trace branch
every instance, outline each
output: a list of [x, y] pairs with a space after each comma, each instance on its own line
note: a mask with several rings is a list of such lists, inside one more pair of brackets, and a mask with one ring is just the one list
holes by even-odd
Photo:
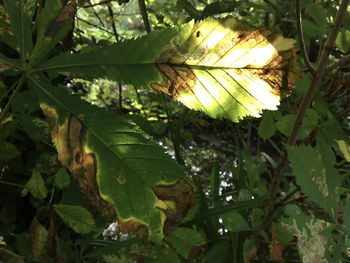
[[336, 62], [330, 65], [326, 68], [327, 73], [328, 72], [336, 68], [337, 67], [341, 67], [346, 65], [350, 63], [350, 54], [348, 55], [347, 55], [341, 58]]
[[[320, 60], [316, 69], [309, 88], [302, 102], [294, 123], [292, 131], [288, 139], [287, 144], [289, 146], [294, 146], [296, 143], [296, 139], [302, 124], [307, 111], [319, 86], [326, 69], [326, 64], [340, 28], [342, 20], [346, 11], [350, 0], [342, 0], [338, 11], [331, 31], [322, 52]], [[284, 149], [279, 162], [275, 169], [271, 185], [271, 189], [269, 195], [269, 199], [267, 207], [267, 213], [260, 224], [254, 232], [255, 238], [257, 241], [257, 238], [260, 234], [261, 230], [265, 229], [269, 225], [276, 210], [276, 198], [281, 179], [284, 171], [285, 165], [287, 163], [288, 157], [286, 150]], [[297, 4], [300, 0], [296, 0]], [[256, 245], [259, 246], [258, 242]]]
[[150, 33], [151, 31], [151, 30], [148, 18], [146, 6], [144, 0], [139, 0], [138, 3], [139, 1], [139, 6], [140, 10], [143, 20], [145, 27], [147, 33]]
[[83, 19], [79, 17], [77, 17], [77, 19], [89, 25], [99, 29], [103, 31], [112, 35], [114, 35], [114, 33], [102, 27], [101, 27], [89, 22], [89, 21]]
[[307, 68], [310, 73], [315, 74], [315, 71], [309, 60], [306, 50], [306, 49], [303, 36], [302, 26], [301, 9], [300, 0], [296, 0], [296, 11], [297, 31], [302, 57]]

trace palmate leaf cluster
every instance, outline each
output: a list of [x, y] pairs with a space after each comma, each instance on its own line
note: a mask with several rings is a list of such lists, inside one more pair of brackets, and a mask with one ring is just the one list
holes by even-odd
[[[189, 17], [183, 25], [165, 25], [170, 21], [182, 20], [170, 11], [166, 14], [158, 10], [162, 4], [149, 0], [149, 17], [156, 27], [163, 28], [143, 36], [110, 44], [96, 43], [96, 39], [76, 51], [69, 40], [78, 7], [76, 2], [21, 0], [4, 0], [1, 8], [0, 29], [1, 110], [0, 115], [0, 184], [5, 190], [0, 196], [0, 221], [5, 226], [15, 225], [12, 229], [0, 228], [0, 236], [6, 238], [0, 249], [0, 259], [48, 262], [77, 260], [107, 262], [218, 262], [268, 260], [291, 262], [297, 257], [304, 262], [335, 262], [347, 258], [349, 227], [348, 180], [350, 153], [348, 138], [341, 122], [346, 108], [346, 96], [342, 96], [349, 77], [345, 67], [332, 74], [334, 82], [325, 77], [326, 87], [315, 96], [315, 102], [307, 111], [297, 138], [299, 145], [285, 146], [285, 140], [293, 130], [298, 104], [296, 97], [303, 97], [313, 75], [300, 74], [294, 38], [283, 38], [283, 29], [296, 27], [280, 20], [281, 12], [289, 6], [270, 3], [262, 5], [254, 1], [243, 1], [240, 7], [236, 1], [219, 1], [208, 4], [177, 0], [176, 7], [163, 6]], [[221, 163], [214, 160], [208, 171], [198, 168], [195, 172], [187, 167], [196, 161], [187, 160], [181, 145], [181, 138], [185, 138], [185, 121], [193, 124], [188, 133], [193, 132], [200, 125], [209, 135], [215, 124], [230, 127], [236, 144], [232, 150], [221, 146], [234, 160], [234, 164]], [[130, 95], [125, 89], [135, 89], [140, 102], [139, 90], [161, 99], [168, 119], [157, 122], [167, 127], [175, 152], [174, 159], [147, 133], [154, 133], [155, 128], [136, 111], [122, 112], [122, 93]], [[92, 105], [69, 91], [66, 85], [80, 79], [88, 82], [103, 78], [119, 82], [119, 113]], [[331, 20], [319, 19], [320, 12], [332, 19], [335, 15], [335, 6], [307, 1], [304, 6], [313, 11], [306, 12], [305, 40], [315, 45], [315, 36], [321, 41], [328, 31], [313, 31], [315, 25], [326, 28]], [[261, 231], [257, 231], [270, 211], [266, 211], [271, 183], [279, 156], [273, 156], [271, 146], [283, 155], [280, 148], [285, 148], [289, 158], [284, 160], [289, 167], [278, 189], [278, 196], [273, 207], [274, 215]], [[245, 19], [252, 24], [265, 16], [265, 24], [270, 25], [267, 5], [271, 5], [276, 27], [258, 26], [253, 30], [247, 23], [237, 19], [243, 11], [255, 10], [257, 19]], [[178, 118], [167, 107], [167, 99], [162, 94], [166, 94], [190, 108]], [[105, 241], [100, 237], [107, 222], [117, 221], [116, 241]], [[105, 3], [107, 8], [91, 9], [102, 24], [99, 13], [114, 23], [112, 9], [120, 10], [115, 3]], [[349, 51], [347, 32], [342, 29], [335, 44], [340, 56]], [[254, 136], [262, 139], [268, 147], [260, 151], [252, 147], [251, 140]], [[17, 209], [25, 216], [22, 223], [15, 222], [9, 217]], [[201, 138], [214, 146], [218, 144], [212, 137], [201, 133]], [[223, 13], [231, 13], [220, 18], [210, 16]], [[114, 37], [118, 40], [119, 36], [113, 23]], [[289, 104], [296, 104], [287, 111], [282, 110]], [[225, 166], [230, 166], [230, 173], [222, 172]], [[262, 120], [241, 119], [262, 116]], [[188, 137], [194, 143], [197, 138], [195, 134]], [[286, 103], [277, 108], [286, 96]], [[17, 204], [11, 209], [10, 201]]]

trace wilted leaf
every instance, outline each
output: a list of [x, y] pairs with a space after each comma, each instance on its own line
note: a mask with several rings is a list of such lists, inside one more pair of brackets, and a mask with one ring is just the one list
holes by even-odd
[[302, 262], [318, 263], [319, 262], [329, 262], [325, 258], [328, 251], [329, 245], [328, 241], [329, 236], [326, 234], [325, 230], [331, 226], [325, 221], [320, 220], [311, 215], [305, 215], [300, 209], [300, 208], [294, 205], [289, 205], [285, 207], [285, 212], [289, 217], [283, 221], [282, 225], [297, 238], [298, 250]]
[[38, 221], [37, 216], [35, 216], [30, 225], [29, 230], [29, 238], [30, 250], [34, 260], [39, 261], [41, 256], [41, 255], [45, 254], [45, 251], [47, 247], [48, 235], [48, 230]]
[[[158, 199], [176, 201], [176, 216], [180, 215], [176, 220], [181, 221], [188, 209], [196, 203], [196, 197], [191, 186], [183, 180], [178, 180], [184, 177], [184, 169], [168, 156], [161, 147], [154, 142], [132, 122], [113, 113], [91, 105], [77, 97], [71, 96], [64, 90], [57, 88], [52, 88], [48, 80], [43, 77], [37, 80], [31, 79], [31, 86], [37, 95], [41, 107], [49, 123], [51, 136], [58, 152], [58, 158], [63, 165], [68, 168], [74, 178], [78, 181], [81, 188], [85, 190], [92, 203], [106, 216], [112, 219], [116, 219], [116, 210], [121, 227], [127, 231], [133, 231], [141, 225], [149, 226], [150, 238], [159, 241], [163, 236], [163, 228], [160, 211], [157, 207]], [[125, 221], [131, 223], [126, 225]]]
[[54, 70], [62, 72], [79, 73], [91, 78], [102, 77], [107, 77], [120, 81], [124, 81], [137, 86], [151, 86], [154, 90], [166, 93], [185, 104], [189, 108], [202, 111], [215, 118], [226, 118], [237, 122], [245, 116], [260, 116], [262, 109], [276, 110], [281, 96], [286, 95], [295, 81], [295, 51], [293, 47], [294, 40], [284, 38], [275, 30], [271, 31], [265, 28], [253, 30], [231, 17], [222, 19], [209, 18], [196, 23], [192, 21], [180, 27], [176, 27], [153, 33], [141, 38], [89, 51], [83, 51], [77, 55], [64, 54], [42, 64], [37, 70]]
[[95, 227], [95, 223], [89, 211], [84, 208], [80, 206], [76, 206], [59, 204], [58, 205], [54, 205], [54, 208], [57, 214], [61, 217], [64, 222], [76, 232], [81, 234], [85, 234], [91, 232]]

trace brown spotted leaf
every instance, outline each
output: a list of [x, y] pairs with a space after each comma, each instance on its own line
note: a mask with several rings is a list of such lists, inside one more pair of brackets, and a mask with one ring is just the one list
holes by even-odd
[[[30, 86], [37, 95], [42, 110], [49, 124], [52, 139], [57, 149], [60, 162], [69, 169], [71, 173], [85, 191], [92, 203], [100, 209], [104, 216], [118, 218], [124, 230], [128, 232], [139, 230], [145, 232], [142, 236], [149, 237], [155, 241], [160, 241], [163, 236], [164, 221], [173, 222], [169, 216], [180, 217], [175, 223], [180, 223], [187, 211], [195, 204], [196, 200], [192, 187], [184, 181], [184, 169], [169, 157], [159, 145], [154, 142], [132, 122], [113, 113], [91, 105], [77, 97], [69, 95], [66, 91], [58, 88], [53, 88], [44, 76], [30, 79]], [[168, 209], [164, 205], [160, 207], [161, 200], [171, 200], [174, 204], [174, 213], [164, 214]]]
[[263, 109], [277, 110], [281, 96], [285, 96], [293, 87], [297, 73], [295, 58], [294, 40], [284, 38], [279, 34], [277, 29], [270, 30], [266, 28], [251, 29], [244, 24], [231, 17], [221, 19], [209, 18], [199, 22], [190, 22], [180, 27], [175, 27], [161, 31], [152, 33], [144, 37], [115, 44], [108, 47], [98, 48], [82, 52], [76, 55], [64, 54], [42, 64], [38, 70], [52, 70], [82, 75], [92, 78], [105, 77], [130, 83], [136, 86], [148, 86], [157, 91], [167, 93], [190, 108], [203, 111], [213, 118], [226, 118], [237, 122], [245, 116], [259, 116]]

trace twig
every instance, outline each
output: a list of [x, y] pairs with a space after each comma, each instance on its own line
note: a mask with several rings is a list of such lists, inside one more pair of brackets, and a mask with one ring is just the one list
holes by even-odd
[[300, 0], [296, 0], [296, 13], [297, 19], [296, 17], [297, 25], [297, 31], [302, 57], [307, 68], [310, 73], [314, 75], [315, 73], [315, 71], [309, 60], [306, 50], [305, 44], [303, 36], [302, 25], [301, 11], [301, 7]]
[[81, 6], [84, 8], [88, 8], [100, 5], [106, 4], [111, 2], [114, 0], [104, 0], [106, 1], [102, 1], [100, 2], [95, 4], [91, 4], [91, 3], [88, 5]]
[[[101, 19], [93, 6], [91, 7], [95, 15], [99, 21], [102, 26], [104, 26], [104, 24], [102, 20]], [[90, 5], [91, 3], [91, 1], [89, 0]]]
[[[111, 17], [111, 22], [114, 35], [116, 42], [119, 42], [119, 38], [116, 27], [114, 21], [114, 16], [112, 8], [109, 3], [107, 5], [110, 17]], [[119, 113], [122, 114], [123, 112], [122, 97], [123, 99], [122, 92], [122, 86], [120, 82], [118, 82], [119, 96]]]
[[114, 16], [113, 11], [110, 5], [108, 3], [107, 5], [108, 9], [110, 17], [111, 17], [111, 21], [113, 32], [113, 34], [116, 40], [116, 42], [119, 42], [119, 38], [116, 28], [114, 21]]
[[114, 33], [102, 27], [96, 25], [79, 17], [77, 17], [77, 19], [89, 25], [97, 28], [112, 35], [114, 35]]
[[[340, 28], [342, 20], [347, 9], [347, 5], [349, 4], [349, 0], [342, 0], [334, 22], [333, 26], [322, 52], [320, 60], [314, 74], [312, 81], [298, 112], [293, 127], [292, 131], [288, 139], [287, 144], [289, 146], [294, 146], [296, 143], [296, 139], [304, 118], [308, 109], [319, 86], [326, 69], [326, 64]], [[257, 241], [261, 231], [269, 225], [276, 210], [275, 203], [276, 205], [276, 198], [278, 190], [280, 183], [288, 157], [286, 150], [284, 150], [282, 154], [279, 162], [275, 169], [270, 191], [269, 195], [269, 199], [267, 207], [267, 213], [260, 224], [256, 229], [254, 233], [256, 241]], [[257, 247], [260, 244], [257, 242]], [[299, 0], [295, 1], [299, 3]]]
[[143, 20], [145, 27], [147, 33], [150, 33], [151, 31], [151, 30], [148, 18], [146, 6], [144, 0], [140, 0], [138, 1], [140, 10]]
[[332, 70], [336, 68], [337, 67], [341, 67], [346, 65], [350, 63], [350, 54], [348, 55], [347, 55], [341, 58], [336, 62], [328, 66], [326, 69], [327, 72]]

